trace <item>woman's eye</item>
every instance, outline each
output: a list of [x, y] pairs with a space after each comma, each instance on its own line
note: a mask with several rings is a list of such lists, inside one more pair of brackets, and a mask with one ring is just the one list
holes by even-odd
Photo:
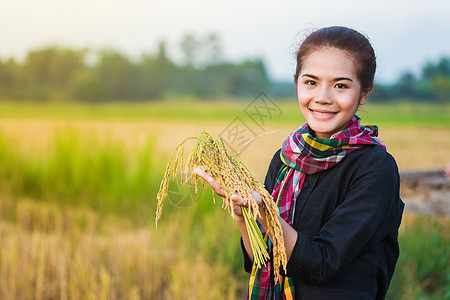
[[316, 85], [316, 82], [311, 80], [309, 80], [304, 83], [307, 85]]
[[336, 88], [341, 89], [348, 87], [344, 84], [340, 83], [339, 83], [335, 85]]

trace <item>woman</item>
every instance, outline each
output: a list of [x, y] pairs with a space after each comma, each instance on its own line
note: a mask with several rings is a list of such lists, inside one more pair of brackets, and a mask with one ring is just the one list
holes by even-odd
[[[256, 299], [384, 299], [390, 282], [399, 253], [397, 237], [404, 205], [399, 196], [399, 178], [397, 166], [393, 157], [387, 153], [385, 145], [378, 139], [377, 126], [361, 126], [359, 118], [355, 114], [359, 107], [365, 103], [372, 89], [376, 65], [374, 51], [366, 37], [352, 29], [336, 26], [317, 30], [308, 36], [297, 51], [297, 65], [294, 77], [300, 110], [307, 123], [288, 136], [270, 163], [265, 182], [266, 189], [271, 192], [280, 209], [280, 222], [282, 226], [288, 260], [287, 271], [281, 280], [274, 280], [270, 263], [261, 269], [252, 266], [252, 252], [240, 207], [244, 205], [243, 199], [237, 194], [230, 196], [235, 205], [236, 221], [241, 232], [245, 269], [251, 273], [248, 298]], [[209, 182], [217, 194], [224, 196], [223, 191], [211, 177], [200, 170], [194, 171]], [[266, 229], [264, 209], [260, 209], [262, 217], [257, 220]], [[255, 194], [255, 199], [261, 203], [259, 195]]]

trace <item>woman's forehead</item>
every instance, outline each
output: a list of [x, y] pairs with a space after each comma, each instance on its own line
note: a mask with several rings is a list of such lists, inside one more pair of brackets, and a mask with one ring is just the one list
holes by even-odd
[[317, 77], [344, 77], [357, 78], [355, 61], [348, 52], [340, 49], [328, 47], [322, 47], [310, 53], [305, 59], [301, 70], [300, 75], [307, 74], [313, 75]]

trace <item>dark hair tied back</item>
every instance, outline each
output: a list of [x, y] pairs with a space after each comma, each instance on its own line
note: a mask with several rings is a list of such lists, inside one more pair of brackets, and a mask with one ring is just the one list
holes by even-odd
[[331, 47], [346, 51], [353, 57], [356, 65], [356, 72], [362, 88], [362, 92], [368, 91], [373, 84], [376, 67], [376, 59], [374, 51], [368, 39], [363, 35], [357, 31], [350, 28], [339, 26], [332, 26], [319, 29], [308, 35], [299, 48], [296, 54], [297, 64], [294, 76], [295, 84], [297, 85], [298, 78], [304, 62], [305, 60], [313, 51], [323, 47]]

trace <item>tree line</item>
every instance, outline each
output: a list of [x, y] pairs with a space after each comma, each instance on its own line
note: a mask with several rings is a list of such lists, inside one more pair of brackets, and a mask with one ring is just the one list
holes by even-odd
[[[231, 62], [224, 59], [220, 39], [215, 33], [199, 37], [192, 34], [185, 35], [179, 43], [179, 50], [182, 55], [182, 61], [176, 62], [168, 56], [165, 42], [160, 42], [155, 53], [145, 53], [135, 60], [114, 49], [105, 49], [96, 52], [88, 49], [74, 49], [57, 46], [49, 46], [29, 51], [23, 61], [19, 62], [12, 58], [0, 60], [0, 98], [19, 100], [38, 100], [42, 101], [55, 99], [97, 102], [110, 100], [123, 101], [145, 101], [179, 95], [190, 95], [199, 98], [217, 98], [222, 97], [245, 98], [252, 97], [263, 90], [275, 97], [296, 97], [293, 82], [275, 82], [269, 78], [263, 60], [259, 58], [245, 59], [239, 62]], [[378, 85], [372, 95], [373, 99], [388, 101], [401, 98], [435, 101], [449, 100], [450, 96], [450, 62], [448, 57], [444, 57], [436, 62], [429, 62], [422, 69], [422, 73], [417, 78], [412, 72], [406, 72], [392, 85]]]
[[130, 101], [160, 99], [168, 95], [190, 95], [202, 98], [210, 98], [227, 96], [238, 97], [254, 96], [257, 91], [266, 90], [269, 81], [264, 63], [260, 58], [248, 59], [235, 63], [223, 60], [222, 56], [219, 37], [215, 34], [210, 34], [200, 38], [188, 33], [181, 41], [179, 47], [183, 57], [181, 62], [176, 63], [168, 57], [165, 42], [160, 42], [155, 53], [143, 53], [139, 58], [134, 60], [113, 49], [105, 49], [95, 52], [88, 49], [73, 49], [56, 46], [49, 46], [29, 51], [24, 60], [20, 63], [13, 59], [0, 60], [0, 97], [14, 99], [29, 99], [38, 100], [61, 99], [91, 101], [102, 101], [109, 100]]
[[424, 100], [439, 102], [448, 101], [450, 100], [450, 58], [444, 56], [435, 62], [429, 61], [423, 66], [419, 75], [416, 75], [410, 71], [407, 71], [401, 74], [397, 81], [389, 85], [380, 85], [375, 88], [371, 96], [377, 100], [382, 101], [391, 101], [395, 99], [402, 99], [415, 100], [419, 101]]

